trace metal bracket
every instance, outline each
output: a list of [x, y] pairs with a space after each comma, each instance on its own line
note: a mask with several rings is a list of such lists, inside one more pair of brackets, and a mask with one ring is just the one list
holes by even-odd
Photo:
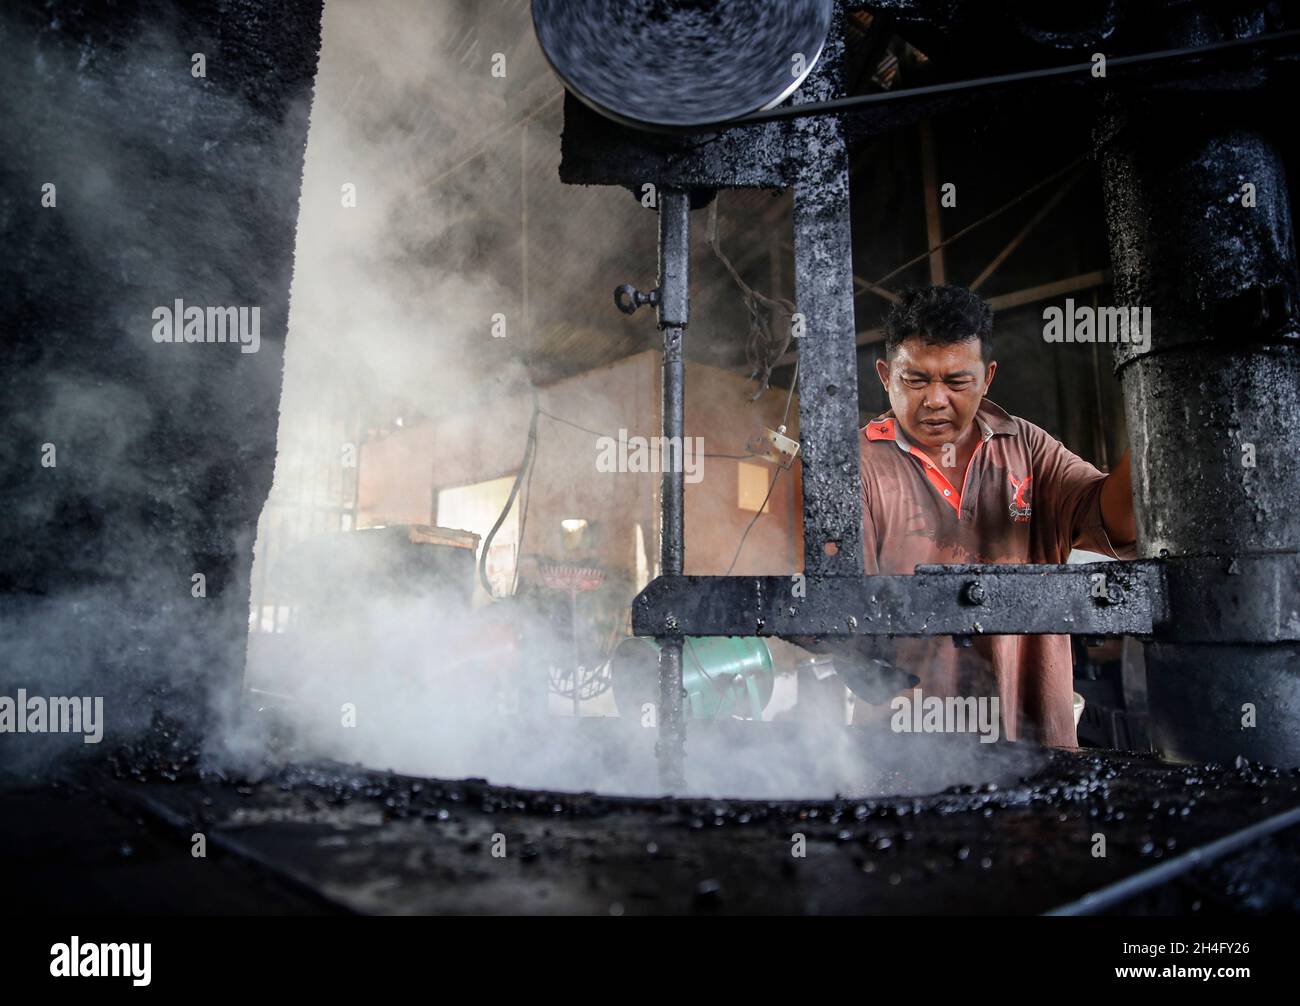
[[920, 566], [914, 575], [716, 577], [662, 576], [651, 582], [633, 602], [632, 631], [638, 635], [733, 635], [842, 637], [880, 635], [917, 636], [1003, 634], [1149, 635], [1165, 617], [1163, 571], [1160, 561], [1144, 561], [1065, 565], [1010, 565]]

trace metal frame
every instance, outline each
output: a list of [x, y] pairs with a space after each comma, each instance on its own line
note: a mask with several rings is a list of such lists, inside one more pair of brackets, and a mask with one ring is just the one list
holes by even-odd
[[[686, 635], [835, 636], [887, 635], [952, 636], [959, 642], [975, 634], [1073, 633], [1094, 636], [1152, 633], [1164, 617], [1162, 571], [1159, 562], [1058, 566], [921, 566], [913, 576], [864, 576], [860, 491], [857, 368], [849, 200], [849, 166], [842, 123], [830, 116], [796, 119], [789, 127], [793, 147], [817, 154], [796, 159], [793, 202], [796, 306], [805, 323], [798, 350], [801, 371], [800, 420], [803, 485], [804, 574], [784, 577], [684, 577], [683, 472], [665, 471], [661, 501], [662, 573], [633, 602], [632, 632], [657, 637], [660, 645], [660, 702], [656, 750], [662, 784], [672, 791], [684, 787], [686, 727], [682, 685], [682, 646]], [[683, 435], [684, 373], [681, 338], [689, 317], [689, 190], [664, 186], [659, 205], [659, 288], [622, 308], [634, 310], [636, 302], [655, 303], [663, 336], [663, 435], [670, 443]], [[841, 12], [837, 11], [825, 52], [796, 98], [796, 104], [824, 101], [839, 93], [844, 47]]]
[[[688, 215], [692, 190], [725, 187], [793, 187], [796, 306], [806, 334], [799, 340], [804, 572], [794, 577], [683, 577], [682, 473], [664, 475], [662, 574], [634, 600], [633, 631], [662, 641], [659, 759], [664, 783], [674, 789], [683, 784], [685, 731], [681, 691], [681, 645], [686, 634], [845, 637], [876, 635], [1067, 634], [1145, 637], [1153, 708], [1165, 710], [1166, 750], [1220, 754], [1245, 745], [1235, 719], [1219, 714], [1268, 695], [1279, 712], [1249, 737], [1248, 750], [1284, 762], [1300, 757], [1287, 725], [1298, 686], [1290, 663], [1300, 636], [1300, 616], [1288, 601], [1300, 579], [1293, 538], [1241, 522], [1237, 513], [1265, 514], [1293, 481], [1283, 477], [1265, 493], [1219, 444], [1194, 444], [1205, 490], [1191, 509], [1163, 499], [1179, 483], [1160, 468], [1159, 496], [1139, 513], [1139, 539], [1162, 558], [1091, 566], [921, 566], [913, 576], [863, 576], [856, 349], [876, 333], [854, 333], [847, 158], [843, 125], [832, 113], [884, 105], [907, 106], [914, 121], [961, 93], [1051, 77], [1079, 89], [1092, 86], [1076, 65], [843, 100], [844, 13], [856, 4], [840, 0], [821, 59], [790, 107], [729, 124], [703, 142], [661, 137], [655, 143], [567, 104], [562, 179], [568, 183], [633, 185], [655, 179], [661, 188], [659, 309], [664, 338], [664, 435], [682, 436], [681, 332], [685, 324]], [[1220, 333], [1250, 330], [1261, 348], [1232, 365], [1244, 375], [1200, 395], [1217, 403], [1229, 400], [1231, 387], [1260, 384], [1290, 402], [1294, 359], [1268, 349], [1289, 331], [1294, 279], [1288, 215], [1244, 217], [1206, 236], [1207, 247], [1247, 237], [1261, 298], [1249, 299], [1234, 287], [1222, 293], [1223, 308], [1169, 328], [1159, 359], [1137, 358], [1131, 346], [1116, 352], [1131, 426], [1166, 444], [1180, 443], [1181, 394], [1166, 390], [1196, 384], [1198, 362], [1170, 351], [1218, 343]], [[1161, 248], [1172, 266], [1149, 267], [1156, 250], [1124, 229], [1149, 224], [1158, 235], [1184, 233], [1188, 205], [1222, 205], [1216, 190], [1188, 168], [1179, 200], [1168, 198], [1164, 181], [1146, 180], [1143, 137], [1135, 134], [1105, 155], [1116, 284], [1131, 303], [1157, 303], [1176, 319], [1186, 301], [1180, 277], [1199, 268], [1177, 241]], [[1291, 31], [1110, 59], [1110, 68], [1192, 61], [1191, 72], [1133, 74], [1135, 100], [1182, 109], [1178, 88], [1154, 92], [1151, 85], [1293, 49], [1300, 34]], [[1216, 177], [1262, 177], [1265, 191], [1283, 193], [1274, 150], [1264, 140], [1231, 156]], [[994, 299], [996, 309], [1104, 283], [1099, 271]], [[1289, 445], [1295, 432], [1248, 410], [1255, 441]], [[1058, 192], [981, 274], [978, 285], [1061, 196]], [[1167, 211], [1158, 226], [1124, 207], [1154, 199]], [[902, 112], [880, 116], [870, 128], [883, 132], [910, 120]], [[1175, 464], [1166, 458], [1139, 456], [1134, 471]], [[1228, 87], [1218, 108], [1227, 109], [1240, 92]], [[1155, 399], [1165, 404], [1152, 414], [1134, 409]], [[1245, 661], [1250, 670], [1224, 674], [1229, 665]], [[1141, 247], [1146, 259], [1119, 252]], [[1124, 117], [1119, 102], [1107, 115]]]

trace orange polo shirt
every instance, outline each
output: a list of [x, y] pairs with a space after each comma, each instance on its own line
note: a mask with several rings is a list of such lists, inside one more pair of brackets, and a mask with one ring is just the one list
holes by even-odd
[[[984, 399], [976, 415], [981, 437], [961, 485], [957, 469], [937, 467], [923, 451], [908, 442], [891, 410], [861, 429], [861, 492], [864, 520], [864, 564], [867, 574], [911, 574], [919, 564], [1008, 563], [1064, 563], [1073, 547], [1121, 558], [1136, 558], [1135, 543], [1111, 544], [1102, 525], [1100, 494], [1105, 475], [1041, 429]], [[1068, 635], [976, 636], [970, 648], [957, 648], [949, 637], [898, 637], [893, 659], [898, 666], [922, 678], [919, 686], [926, 695], [999, 696], [1003, 736], [1058, 746], [1077, 747], [1072, 698], [1072, 655]]]

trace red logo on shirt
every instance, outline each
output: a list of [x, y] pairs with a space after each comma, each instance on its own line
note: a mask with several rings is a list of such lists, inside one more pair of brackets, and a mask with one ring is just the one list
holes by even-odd
[[1026, 523], [1030, 521], [1032, 513], [1030, 486], [1032, 475], [1027, 475], [1021, 479], [1017, 479], [1014, 475], [1010, 475], [1010, 481], [1014, 491], [1014, 496], [1009, 508], [1011, 520], [1018, 523]]

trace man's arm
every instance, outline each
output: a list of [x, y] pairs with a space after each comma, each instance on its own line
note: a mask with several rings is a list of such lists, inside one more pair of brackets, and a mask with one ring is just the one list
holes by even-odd
[[1100, 505], [1105, 531], [1112, 541], [1126, 543], [1136, 540], [1136, 524], [1134, 512], [1129, 450], [1125, 451], [1119, 462], [1106, 478], [1101, 489]]
[[1126, 452], [1109, 476], [1076, 455], [1040, 428], [1023, 420], [1017, 420], [1024, 432], [1031, 456], [1035, 518], [1046, 521], [1049, 535], [1055, 538], [1054, 554], [1062, 563], [1072, 547], [1124, 559], [1136, 558], [1135, 533], [1129, 460]]

